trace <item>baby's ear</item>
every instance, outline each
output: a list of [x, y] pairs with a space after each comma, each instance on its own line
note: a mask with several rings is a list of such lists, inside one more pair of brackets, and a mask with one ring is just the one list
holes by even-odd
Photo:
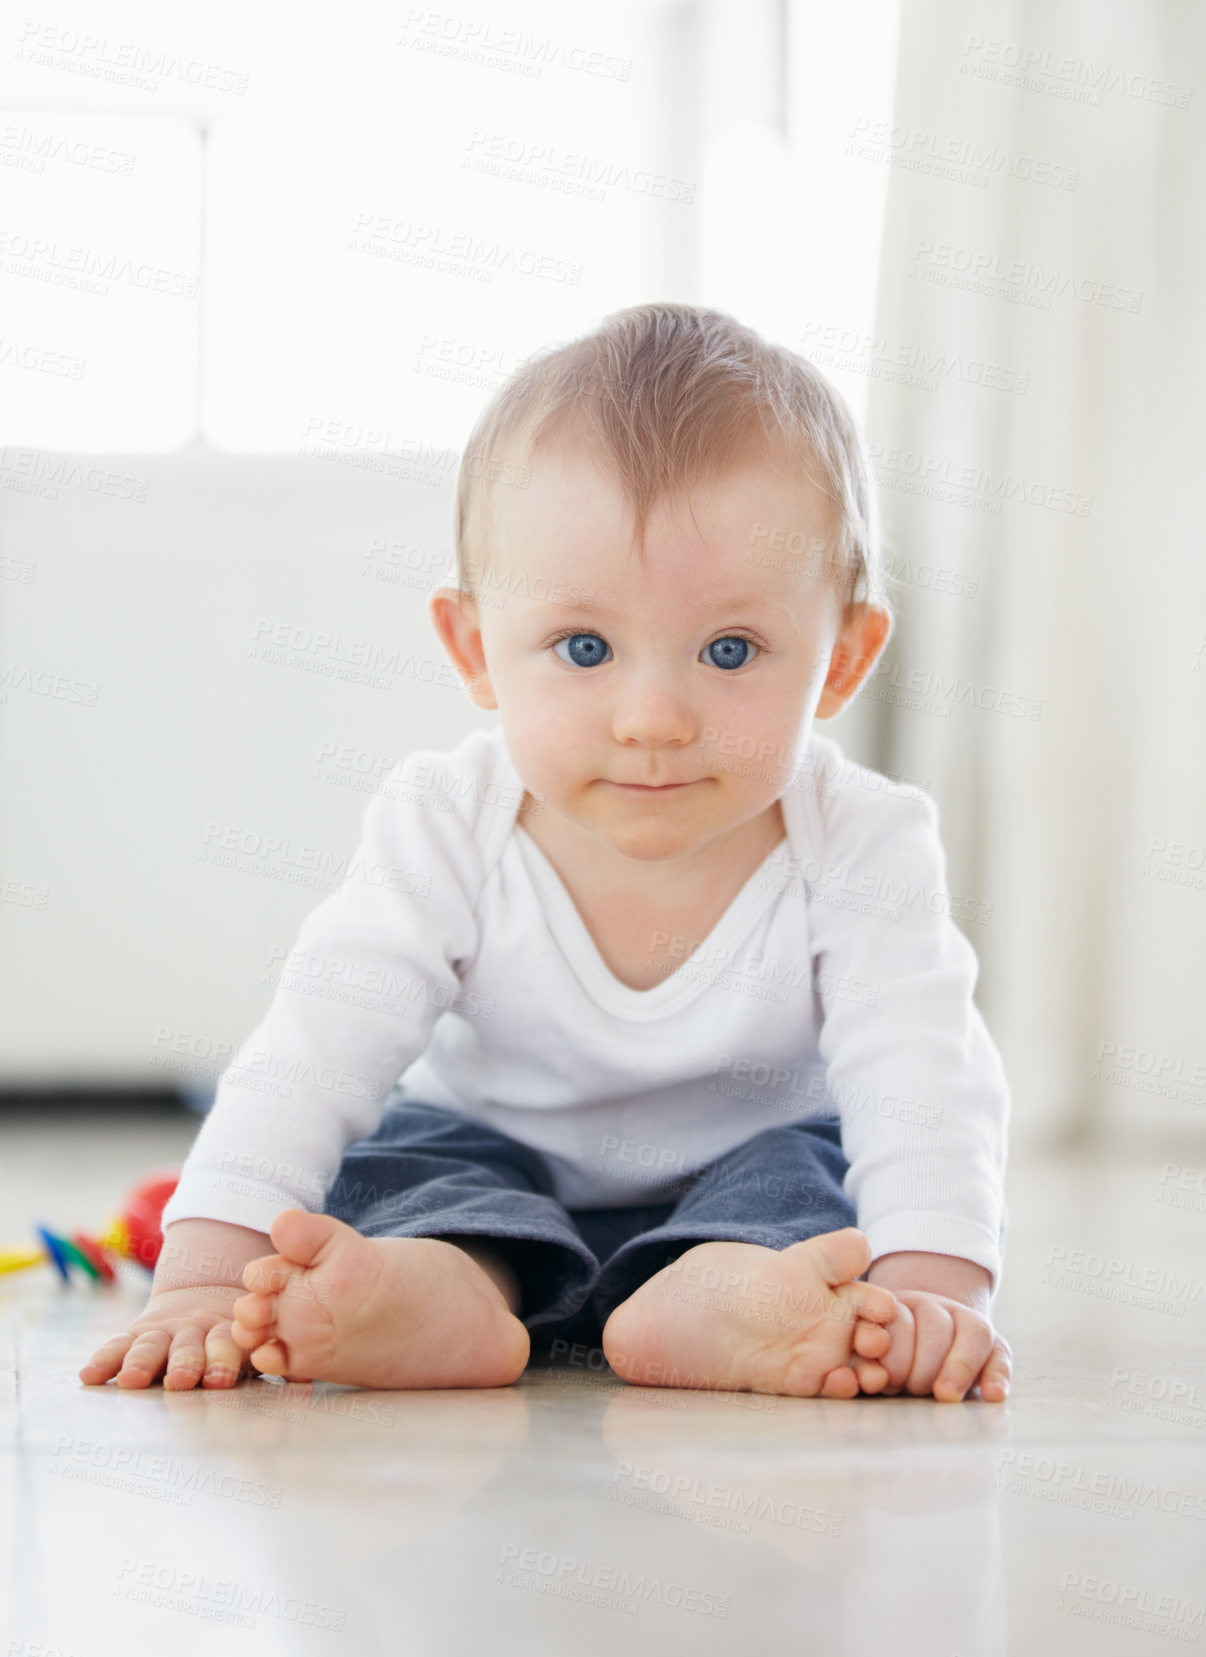
[[[429, 593], [427, 608], [429, 619], [443, 642], [449, 630], [457, 626], [466, 614], [466, 604], [473, 604], [472, 598], [458, 587], [454, 579], [450, 578], [441, 582]], [[475, 604], [471, 613], [473, 622], [477, 621]]]
[[482, 709], [496, 709], [498, 705], [487, 671], [476, 600], [453, 585], [437, 587], [428, 598], [428, 613], [433, 627], [472, 701]]
[[882, 606], [863, 602], [851, 606], [843, 621], [839, 643], [849, 652], [851, 660], [851, 673], [857, 673], [859, 683], [865, 678], [884, 648], [892, 630], [893, 622], [890, 612]]
[[816, 711], [819, 718], [832, 717], [847, 705], [864, 682], [882, 651], [891, 632], [892, 620], [890, 613], [881, 606], [865, 603], [848, 606], [831, 656], [829, 670]]

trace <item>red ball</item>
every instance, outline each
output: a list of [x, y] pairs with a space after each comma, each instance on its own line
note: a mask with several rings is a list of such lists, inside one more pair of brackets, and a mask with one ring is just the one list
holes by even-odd
[[176, 1168], [152, 1173], [136, 1185], [129, 1194], [121, 1214], [128, 1231], [131, 1257], [148, 1268], [155, 1268], [162, 1246], [161, 1218], [163, 1210], [176, 1188], [182, 1169]]

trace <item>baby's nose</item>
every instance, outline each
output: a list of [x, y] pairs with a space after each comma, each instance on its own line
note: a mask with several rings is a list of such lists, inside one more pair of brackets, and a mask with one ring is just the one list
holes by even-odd
[[640, 683], [632, 685], [619, 693], [613, 719], [614, 733], [617, 741], [654, 746], [669, 744], [687, 744], [696, 739], [698, 724], [688, 696], [665, 678], [644, 676]]

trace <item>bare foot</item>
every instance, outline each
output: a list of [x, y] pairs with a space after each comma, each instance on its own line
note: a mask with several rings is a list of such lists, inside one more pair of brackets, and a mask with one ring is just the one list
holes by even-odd
[[294, 1380], [314, 1380], [390, 1389], [505, 1386], [516, 1380], [526, 1366], [530, 1345], [527, 1332], [485, 1270], [455, 1244], [438, 1239], [367, 1238], [333, 1217], [290, 1208], [275, 1217], [269, 1234], [279, 1253], [250, 1262], [242, 1277], [249, 1292], [234, 1303], [231, 1334], [240, 1347], [248, 1349], [255, 1369]]
[[882, 1326], [896, 1316], [895, 1297], [877, 1286], [854, 1281], [871, 1263], [870, 1245], [860, 1231], [849, 1227], [776, 1250], [742, 1243], [712, 1242], [696, 1245], [650, 1279], [611, 1313], [603, 1332], [603, 1349], [614, 1371], [635, 1385], [714, 1388], [805, 1397], [854, 1397], [860, 1389], [851, 1364], [852, 1356], [875, 1360], [887, 1350], [890, 1335]]

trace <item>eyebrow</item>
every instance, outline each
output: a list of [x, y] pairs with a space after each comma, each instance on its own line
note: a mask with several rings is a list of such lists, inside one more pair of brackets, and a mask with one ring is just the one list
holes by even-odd
[[[546, 601], [536, 600], [525, 609], [525, 615], [539, 612], [546, 615], [552, 612], [569, 615], [582, 615], [613, 619], [625, 611], [602, 605], [550, 604]], [[753, 612], [778, 609], [782, 606], [763, 597], [759, 598], [748, 594], [741, 594], [718, 599], [711, 608], [728, 613]]]

